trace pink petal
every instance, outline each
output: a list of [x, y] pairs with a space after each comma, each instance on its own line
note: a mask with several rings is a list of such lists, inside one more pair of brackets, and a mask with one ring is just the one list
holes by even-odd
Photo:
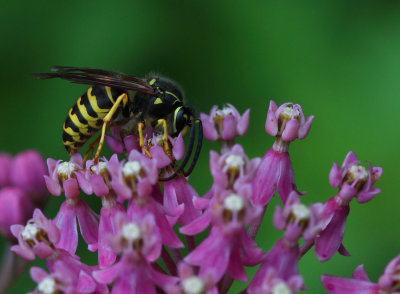
[[47, 188], [51, 194], [55, 196], [59, 196], [60, 195], [62, 191], [61, 187], [58, 182], [55, 181], [51, 178], [50, 177], [45, 175], [44, 177]]
[[298, 137], [299, 139], [303, 139], [308, 135], [312, 122], [314, 118], [313, 114], [312, 116], [308, 117], [303, 125], [302, 123], [298, 131]]
[[207, 228], [210, 223], [211, 219], [209, 213], [205, 213], [190, 223], [186, 225], [181, 227], [179, 230], [179, 232], [185, 235], [189, 235], [192, 236], [197, 234], [201, 232]]
[[363, 281], [331, 276], [325, 275], [321, 275], [321, 281], [328, 293], [333, 294], [379, 294], [379, 288], [377, 285], [370, 282]]
[[120, 140], [118, 140], [111, 136], [106, 135], [105, 138], [105, 142], [106, 140], [107, 144], [114, 153], [121, 154], [124, 150], [124, 146]]
[[41, 268], [37, 267], [32, 267], [30, 270], [30, 275], [32, 279], [33, 280], [37, 283], [39, 283], [45, 278], [49, 275], [46, 271]]
[[133, 150], [135, 150], [139, 151], [140, 149], [140, 147], [136, 136], [132, 135], [130, 135], [125, 137], [124, 137], [123, 141], [124, 141], [125, 148], [128, 154]]
[[109, 189], [107, 185], [105, 183], [103, 176], [96, 174], [92, 174], [94, 175], [90, 175], [90, 184], [92, 188], [95, 195], [100, 196], [104, 196], [108, 194], [109, 193]]
[[158, 168], [163, 168], [170, 164], [171, 161], [165, 153], [162, 147], [157, 145], [158, 146], [152, 146], [150, 149], [150, 153], [152, 157], [152, 158], [156, 159], [157, 167]]
[[275, 114], [277, 107], [276, 103], [272, 100], [271, 99], [267, 115], [265, 126], [265, 130], [268, 134], [272, 136], [276, 136], [278, 132], [278, 125], [277, 118]]
[[364, 266], [362, 265], [360, 265], [354, 270], [353, 275], [353, 279], [367, 281], [369, 282], [370, 280], [367, 274], [364, 269]]
[[74, 178], [69, 178], [63, 182], [63, 187], [65, 194], [66, 198], [75, 198], [79, 196], [79, 188], [77, 180]]
[[96, 284], [92, 277], [85, 272], [81, 270], [79, 274], [79, 278], [78, 282], [77, 289], [79, 292], [80, 293], [90, 293], [94, 292], [96, 288]]
[[177, 160], [178, 160], [182, 159], [185, 153], [185, 147], [183, 139], [182, 134], [180, 133], [173, 144], [173, 148], [172, 149], [174, 158]]
[[80, 187], [85, 194], [90, 195], [93, 193], [93, 190], [89, 180], [87, 179], [86, 178], [83, 174], [79, 172], [75, 172], [75, 175], [79, 184]]
[[236, 131], [237, 123], [236, 119], [233, 115], [229, 115], [224, 118], [222, 124], [222, 139], [225, 140], [231, 140], [235, 139], [237, 135]]
[[106, 269], [98, 270], [93, 272], [92, 274], [95, 280], [100, 283], [103, 284], [108, 284], [114, 281], [121, 267], [121, 263], [118, 263]]
[[237, 131], [240, 136], [243, 136], [247, 132], [249, 124], [249, 121], [250, 109], [247, 109], [241, 117], [239, 121], [238, 122], [237, 127]]
[[296, 139], [297, 137], [299, 126], [299, 121], [296, 119], [290, 119], [286, 124], [282, 134], [282, 140], [287, 141], [285, 142], [290, 142]]
[[341, 182], [342, 178], [342, 172], [337, 163], [335, 161], [330, 171], [329, 178], [329, 182], [332, 187], [338, 187]]
[[98, 239], [98, 229], [99, 225], [98, 220], [98, 215], [92, 211], [88, 205], [83, 200], [79, 200], [79, 204], [77, 207], [77, 217], [79, 224], [81, 234], [83, 238], [87, 244], [92, 244], [97, 243]]
[[218, 139], [218, 133], [214, 126], [213, 122], [212, 124], [212, 119], [210, 119], [208, 115], [206, 115], [203, 113], [201, 113], [200, 116], [202, 122], [204, 135], [205, 138], [210, 141], [214, 141]]
[[78, 242], [78, 236], [76, 216], [75, 207], [71, 206], [64, 202], [61, 206], [59, 211], [54, 221], [60, 231], [60, 238], [56, 246], [57, 248], [61, 248], [71, 253], [71, 254], [75, 254]]

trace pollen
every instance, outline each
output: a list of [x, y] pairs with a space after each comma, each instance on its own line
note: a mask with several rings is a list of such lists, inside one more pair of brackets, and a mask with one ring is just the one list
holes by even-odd
[[298, 108], [296, 107], [294, 108], [291, 104], [290, 106], [286, 106], [281, 112], [279, 116], [281, 120], [288, 120], [294, 118], [294, 119], [298, 119], [300, 114], [300, 112]]
[[125, 225], [124, 225], [122, 229], [122, 235], [124, 238], [125, 239], [129, 241], [134, 241], [138, 240], [141, 236], [141, 232], [139, 227], [134, 223], [129, 223]]
[[107, 163], [105, 162], [100, 162], [96, 165], [91, 166], [91, 172], [96, 174], [97, 172], [98, 171], [100, 175], [104, 175], [103, 176], [108, 174], [107, 165]]
[[40, 293], [47, 294], [52, 294], [57, 293], [56, 285], [56, 281], [53, 278], [47, 277], [40, 282], [38, 286], [38, 290]]
[[58, 166], [57, 171], [58, 176], [61, 181], [64, 181], [69, 178], [73, 176], [73, 172], [78, 169], [77, 168], [77, 167], [74, 163], [68, 162], [63, 162]]
[[294, 204], [292, 208], [292, 212], [295, 218], [299, 220], [308, 220], [310, 216], [310, 211], [308, 207], [302, 204]]
[[368, 173], [364, 166], [358, 165], [353, 165], [349, 170], [348, 172], [349, 180], [353, 180], [352, 181], [358, 178], [359, 180], [364, 181], [368, 178]]
[[128, 161], [124, 166], [122, 170], [124, 175], [127, 177], [132, 176], [132, 175], [135, 176], [139, 175], [142, 169], [141, 164], [137, 161]]
[[291, 294], [292, 292], [288, 286], [283, 282], [279, 282], [274, 286], [272, 290], [272, 294]]
[[225, 161], [229, 168], [233, 168], [238, 169], [243, 166], [245, 162], [244, 161], [243, 157], [241, 156], [236, 155], [232, 154], [227, 157]]
[[229, 210], [234, 212], [238, 212], [242, 210], [244, 207], [244, 203], [243, 199], [239, 195], [233, 194], [231, 194], [231, 195], [224, 199], [224, 207]]
[[205, 292], [204, 284], [202, 280], [200, 278], [193, 276], [183, 280], [182, 284], [183, 290], [185, 294], [201, 294]]
[[220, 117], [224, 117], [232, 115], [232, 109], [230, 107], [226, 106], [224, 106], [221, 111], [220, 109], [216, 110], [215, 116], [218, 117], [216, 116]]
[[29, 223], [24, 227], [24, 229], [21, 233], [22, 236], [24, 240], [31, 240], [35, 239], [35, 238], [39, 232], [39, 230], [35, 223], [31, 223], [27, 222]]

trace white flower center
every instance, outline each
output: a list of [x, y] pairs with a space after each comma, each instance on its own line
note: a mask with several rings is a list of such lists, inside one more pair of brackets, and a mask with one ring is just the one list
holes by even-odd
[[204, 284], [202, 280], [199, 278], [194, 276], [186, 279], [182, 282], [183, 289], [185, 294], [199, 294], [204, 293]]
[[231, 115], [232, 115], [232, 111], [230, 107], [225, 106], [221, 109], [223, 110], [217, 109], [215, 115], [216, 116], [220, 116], [225, 117]]
[[353, 165], [350, 169], [348, 173], [350, 174], [352, 179], [354, 180], [358, 178], [361, 181], [365, 181], [368, 177], [368, 173], [364, 166], [358, 165]]
[[299, 117], [300, 112], [298, 108], [295, 108], [294, 110], [293, 106], [287, 106], [281, 111], [280, 116], [283, 117], [285, 119], [291, 119], [292, 117], [296, 119]]
[[24, 240], [31, 240], [36, 238], [34, 237], [38, 234], [39, 230], [37, 226], [33, 223], [29, 223], [29, 221], [27, 225], [26, 225], [21, 233], [22, 236]]
[[239, 156], [237, 155], [232, 154], [228, 156], [225, 161], [228, 166], [234, 168], [238, 168], [244, 165], [244, 160], [242, 156]]
[[73, 163], [69, 162], [63, 162], [58, 166], [57, 171], [58, 175], [69, 177], [70, 177], [75, 170], [77, 170], [77, 166]]
[[105, 172], [103, 171], [107, 171], [107, 163], [105, 162], [100, 162], [96, 165], [91, 166], [91, 170], [93, 173], [97, 173], [97, 169], [99, 172], [99, 174]]
[[139, 174], [142, 168], [140, 163], [137, 161], [128, 161], [124, 166], [122, 170], [124, 175], [127, 176], [136, 175], [134, 176], [139, 175]]
[[232, 211], [237, 212], [243, 209], [244, 207], [244, 202], [242, 198], [238, 195], [234, 194], [231, 194], [231, 195], [224, 199], [224, 207], [229, 210]]
[[125, 239], [129, 241], [133, 241], [138, 240], [141, 236], [140, 228], [134, 223], [127, 223], [129, 224], [124, 225], [122, 229], [122, 235]]
[[56, 282], [53, 278], [47, 277], [46, 277], [39, 283], [38, 288], [39, 292], [45, 294], [51, 294], [56, 292]]
[[279, 282], [274, 286], [272, 290], [272, 294], [290, 294], [292, 293], [289, 287], [283, 282]]
[[292, 208], [292, 212], [296, 219], [302, 220], [306, 220], [309, 219], [310, 215], [310, 211], [308, 207], [302, 204], [294, 204]]

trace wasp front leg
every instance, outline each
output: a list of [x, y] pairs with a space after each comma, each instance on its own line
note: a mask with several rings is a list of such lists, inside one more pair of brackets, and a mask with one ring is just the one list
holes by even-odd
[[140, 122], [139, 121], [138, 126], [139, 144], [140, 148], [144, 151], [149, 158], [151, 158], [152, 157], [148, 149], [146, 147], [145, 149], [143, 130], [145, 126], [144, 123]]
[[114, 115], [117, 111], [121, 103], [126, 104], [127, 104], [128, 100], [128, 97], [126, 93], [122, 93], [117, 99], [112, 107], [107, 114], [103, 119], [103, 123], [102, 130], [99, 141], [99, 144], [96, 152], [94, 158], [94, 162], [95, 166], [98, 162], [98, 160], [103, 144], [104, 144], [105, 136], [108, 126], [108, 125], [111, 121]]
[[158, 119], [155, 128], [157, 128], [162, 127], [163, 129], [163, 136], [162, 134], [163, 146], [164, 150], [168, 157], [172, 159], [172, 155], [170, 149], [168, 137], [168, 133], [167, 122], [165, 119]]

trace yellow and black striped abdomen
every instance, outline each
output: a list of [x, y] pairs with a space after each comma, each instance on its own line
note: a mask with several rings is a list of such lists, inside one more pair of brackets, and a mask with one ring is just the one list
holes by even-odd
[[[111, 109], [117, 99], [124, 91], [108, 87], [109, 86], [93, 86], [86, 91], [77, 101], [69, 111], [66, 119], [63, 125], [63, 143], [69, 154], [73, 154], [89, 140], [103, 125], [103, 119]], [[123, 101], [121, 106], [124, 115], [128, 115], [129, 111], [128, 101]]]

